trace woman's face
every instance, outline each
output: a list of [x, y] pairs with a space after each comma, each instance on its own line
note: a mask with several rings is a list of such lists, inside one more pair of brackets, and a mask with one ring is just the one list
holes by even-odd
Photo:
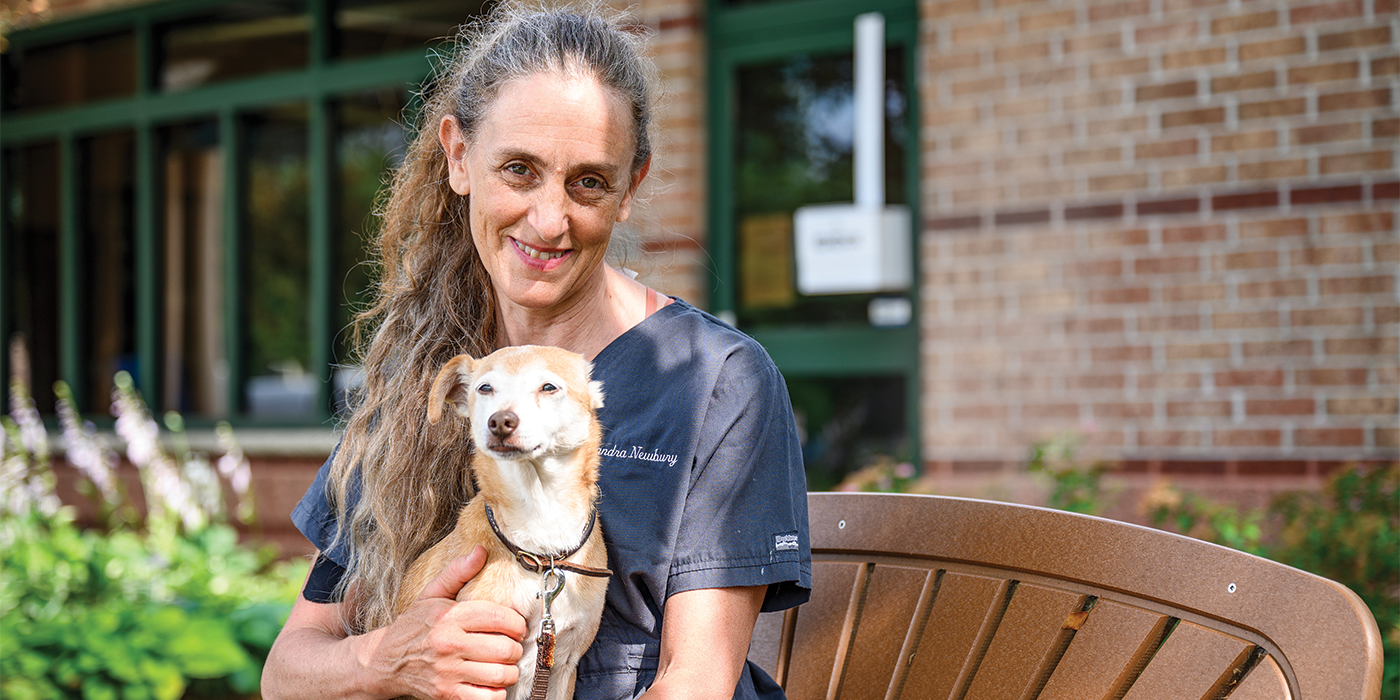
[[586, 291], [590, 279], [599, 279], [613, 224], [626, 219], [644, 168], [634, 178], [631, 169], [634, 138], [631, 117], [625, 101], [590, 77], [568, 77], [554, 73], [540, 73], [505, 84], [479, 124], [475, 138], [467, 144], [454, 118], [444, 118], [439, 136], [448, 155], [450, 185], [459, 195], [470, 195], [469, 216], [473, 239], [500, 301], [534, 309], [549, 309]]

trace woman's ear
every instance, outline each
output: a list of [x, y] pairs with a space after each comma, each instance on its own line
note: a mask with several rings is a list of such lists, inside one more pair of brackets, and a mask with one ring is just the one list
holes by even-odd
[[620, 205], [616, 219], [617, 222], [624, 222], [630, 216], [630, 208], [641, 183], [645, 178], [648, 173], [651, 161], [650, 155], [632, 178], [628, 189]]
[[468, 144], [455, 117], [451, 115], [447, 115], [442, 118], [439, 129], [439, 140], [446, 155], [449, 173], [449, 184], [453, 191], [462, 196], [468, 195], [470, 190], [470, 183], [466, 160], [468, 149]]

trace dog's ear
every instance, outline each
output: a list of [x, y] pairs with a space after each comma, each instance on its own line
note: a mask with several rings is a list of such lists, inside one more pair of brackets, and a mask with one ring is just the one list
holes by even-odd
[[601, 409], [604, 404], [604, 392], [601, 382], [594, 380], [588, 382], [588, 387], [591, 400], [591, 405], [594, 410]]
[[457, 409], [467, 401], [467, 388], [464, 381], [470, 374], [475, 361], [470, 355], [462, 354], [451, 359], [440, 371], [431, 390], [428, 406], [428, 419], [430, 423], [436, 423], [441, 419], [444, 405], [449, 402]]

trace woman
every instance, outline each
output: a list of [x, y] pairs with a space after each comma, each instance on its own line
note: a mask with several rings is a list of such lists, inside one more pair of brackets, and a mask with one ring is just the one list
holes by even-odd
[[363, 316], [376, 324], [364, 361], [367, 383], [338, 449], [293, 515], [298, 526], [322, 551], [271, 654], [263, 677], [266, 697], [498, 697], [514, 681], [525, 621], [508, 607], [452, 599], [484, 562], [481, 549], [453, 562], [404, 614], [391, 622], [387, 611], [409, 562], [449, 530], [459, 507], [471, 494], [464, 425], [426, 423], [427, 396], [435, 373], [451, 356], [522, 344], [554, 345], [588, 356], [606, 390], [599, 508], [613, 576], [600, 632], [578, 668], [578, 697], [761, 697], [781, 692], [745, 658], [756, 614], [802, 603], [810, 591], [805, 485], [787, 392], [776, 369], [757, 343], [685, 303], [660, 295], [603, 262], [615, 223], [626, 221], [651, 160], [651, 81], [640, 38], [600, 11], [531, 11], [505, 7], [467, 35], [455, 60], [438, 77], [425, 105], [422, 128], [393, 184], [378, 244], [380, 275], [377, 304]]

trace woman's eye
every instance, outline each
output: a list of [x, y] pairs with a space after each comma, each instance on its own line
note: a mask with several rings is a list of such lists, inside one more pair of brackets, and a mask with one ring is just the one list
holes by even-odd
[[550, 383], [546, 383], [541, 387], [541, 391], [545, 393], [550, 394], [557, 392], [558, 388], [554, 385]]
[[517, 176], [526, 176], [530, 174], [528, 167], [523, 164], [517, 163], [513, 163], [506, 166], [505, 170]]
[[600, 179], [593, 177], [585, 177], [579, 180], [579, 184], [586, 189], [600, 189], [603, 187], [603, 183]]
[[482, 384], [477, 387], [477, 392], [480, 394], [487, 395], [492, 394], [494, 390], [492, 386], [488, 384]]

